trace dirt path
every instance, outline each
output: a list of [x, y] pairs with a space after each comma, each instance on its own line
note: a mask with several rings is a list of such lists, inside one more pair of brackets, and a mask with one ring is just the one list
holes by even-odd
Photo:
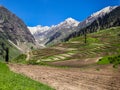
[[120, 90], [120, 72], [113, 70], [115, 71], [108, 70], [107, 68], [104, 72], [103, 70], [97, 71], [92, 68], [87, 70], [75, 69], [76, 68], [66, 69], [56, 68], [44, 66], [40, 66], [26, 65], [10, 64], [9, 65], [10, 69], [15, 72], [23, 74], [33, 79], [49, 85], [56, 89], [57, 90]]

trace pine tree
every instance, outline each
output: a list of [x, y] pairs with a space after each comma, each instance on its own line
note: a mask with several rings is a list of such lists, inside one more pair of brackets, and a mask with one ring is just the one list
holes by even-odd
[[8, 63], [9, 61], [9, 49], [10, 48], [6, 47], [4, 43], [1, 43], [0, 46], [1, 44], [0, 54], [3, 58], [4, 59], [6, 60], [4, 61]]
[[88, 31], [84, 30], [84, 36], [85, 40], [84, 42], [86, 45], [87, 41], [87, 32]]
[[8, 47], [4, 50], [6, 51], [5, 60], [8, 64], [9, 60], [9, 48]]

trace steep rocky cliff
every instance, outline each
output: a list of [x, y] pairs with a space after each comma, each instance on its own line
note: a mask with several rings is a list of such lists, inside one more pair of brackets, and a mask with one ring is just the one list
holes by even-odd
[[31, 34], [27, 27], [21, 19], [19, 18], [14, 14], [9, 11], [9, 10], [2, 6], [0, 6], [0, 38], [7, 40], [7, 41], [15, 46], [15, 44], [17, 48], [19, 48], [24, 51], [25, 50], [30, 47], [32, 47], [32, 45], [35, 45], [35, 40], [33, 36]]

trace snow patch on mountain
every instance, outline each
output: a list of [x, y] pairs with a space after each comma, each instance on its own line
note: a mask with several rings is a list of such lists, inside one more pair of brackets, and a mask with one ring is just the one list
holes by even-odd
[[109, 6], [102, 9], [103, 10], [98, 11], [95, 13], [94, 13], [91, 15], [77, 26], [80, 28], [83, 28], [90, 24], [91, 23], [95, 20], [100, 17], [102, 17], [109, 13], [113, 10], [119, 6]]
[[70, 17], [71, 18], [68, 18], [63, 22], [60, 24], [66, 24], [72, 26], [78, 26], [79, 22], [79, 21], [76, 20]]
[[76, 20], [70, 17], [71, 18], [64, 19], [66, 20], [62, 22], [57, 25], [52, 25], [51, 27], [47, 26], [43, 26], [39, 25], [34, 27], [28, 27], [28, 28], [35, 38], [37, 42], [38, 41], [39, 43], [43, 43], [41, 44], [46, 43], [43, 41], [47, 41], [53, 34], [54, 36], [54, 33], [64, 30], [68, 32], [71, 32], [69, 31], [73, 29], [71, 28], [77, 27], [79, 23], [80, 22]]
[[43, 32], [49, 31], [54, 29], [58, 30], [56, 29], [65, 28], [69, 28], [78, 26], [79, 22], [79, 21], [74, 20], [76, 19], [71, 18], [67, 18], [66, 20], [57, 25], [52, 25], [51, 27], [47, 26], [44, 26], [38, 25], [34, 27], [29, 27], [28, 25], [28, 28], [33, 35], [39, 33], [40, 34], [41, 33], [45, 33]]
[[57, 25], [53, 25], [49, 27], [50, 26], [43, 26], [39, 25], [34, 27], [28, 27], [30, 31], [38, 42], [43, 44], [47, 43], [45, 42], [53, 39], [53, 40], [55, 39], [57, 41], [59, 37], [59, 40], [63, 40], [61, 39], [73, 32], [77, 30], [81, 30], [79, 29], [84, 28], [91, 24], [91, 23], [100, 17], [102, 17], [109, 13], [113, 10], [119, 6], [109, 6], [107, 7], [106, 7], [99, 11], [95, 13], [94, 13], [88, 17], [88, 18], [81, 22], [78, 21], [70, 17], [66, 19], [62, 22]]
[[107, 7], [106, 7], [101, 10], [97, 12], [92, 14], [91, 17], [98, 17], [99, 15], [99, 17], [111, 12], [112, 10], [118, 7], [119, 6], [109, 6]]
[[39, 33], [40, 32], [41, 33], [46, 31], [51, 27], [38, 25], [34, 27], [28, 27], [28, 28], [32, 34]]

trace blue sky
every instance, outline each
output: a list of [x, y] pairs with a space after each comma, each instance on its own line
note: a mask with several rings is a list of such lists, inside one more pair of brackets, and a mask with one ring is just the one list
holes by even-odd
[[120, 0], [0, 0], [0, 4], [6, 7], [7, 8], [23, 20], [26, 24], [26, 25], [31, 26], [41, 25], [45, 26], [47, 25], [49, 26], [57, 24], [60, 22], [65, 20], [66, 18], [71, 17], [79, 21], [81, 21], [83, 20], [93, 13], [107, 6], [111, 6], [120, 5]]

